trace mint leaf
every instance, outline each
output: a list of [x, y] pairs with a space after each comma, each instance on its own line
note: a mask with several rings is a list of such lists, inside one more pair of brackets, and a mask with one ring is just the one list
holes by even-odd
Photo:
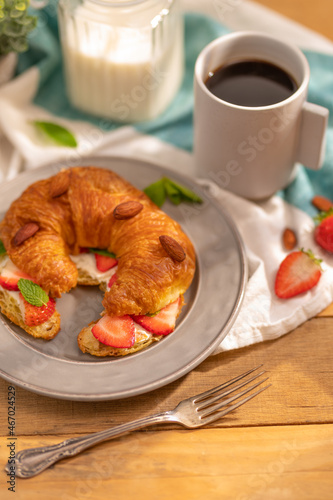
[[174, 186], [172, 182], [169, 179], [165, 178], [163, 179], [166, 192], [168, 197], [173, 204], [178, 205], [182, 202], [183, 198], [178, 188]]
[[182, 202], [202, 203], [202, 199], [192, 191], [186, 187], [182, 185], [175, 182], [167, 177], [163, 177], [158, 181], [148, 186], [144, 191], [149, 198], [159, 207], [161, 207], [165, 201], [167, 196], [173, 204], [178, 205]]
[[49, 300], [49, 296], [47, 294], [41, 287], [30, 280], [22, 278], [18, 282], [18, 287], [26, 301], [35, 306], [40, 307], [47, 304]]
[[106, 250], [103, 250], [95, 248], [89, 248], [89, 252], [96, 254], [113, 258], [116, 258], [116, 255], [113, 253]]
[[51, 122], [37, 121], [33, 121], [34, 125], [49, 138], [59, 145], [72, 148], [77, 147], [77, 142], [75, 137], [70, 131], [63, 127], [57, 124]]
[[174, 181], [168, 178], [164, 177], [164, 181], [169, 187], [169, 189], [173, 188], [173, 191], [178, 191], [179, 196], [182, 198], [182, 201], [187, 201], [197, 203], [202, 203], [202, 199], [195, 193], [193, 191], [182, 185], [177, 183]]
[[5, 255], [7, 253], [3, 243], [0, 239], [0, 256], [3, 255]]
[[164, 183], [163, 179], [160, 180], [150, 185], [146, 188], [144, 190], [145, 194], [159, 207], [161, 207], [165, 201], [166, 197], [166, 192]]

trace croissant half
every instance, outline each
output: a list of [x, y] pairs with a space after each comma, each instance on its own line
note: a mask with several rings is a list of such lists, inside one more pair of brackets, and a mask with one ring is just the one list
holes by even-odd
[[[111, 316], [140, 315], [156, 312], [174, 301], [186, 291], [193, 279], [195, 268], [195, 252], [191, 242], [181, 229], [180, 225], [161, 210], [142, 192], [112, 171], [94, 167], [76, 167], [62, 171], [48, 179], [39, 181], [28, 187], [18, 199], [13, 202], [0, 225], [0, 237], [12, 262], [31, 277], [52, 297], [60, 297], [78, 284], [78, 270], [70, 255], [78, 255], [82, 247], [105, 249], [115, 254], [118, 261], [117, 280], [104, 296], [103, 303], [106, 314]], [[161, 236], [172, 239], [184, 253], [183, 259], [177, 259], [177, 247], [175, 255], [162, 244]], [[121, 207], [132, 209], [136, 206], [141, 208], [135, 215], [121, 213]], [[29, 238], [22, 231], [34, 233]]]

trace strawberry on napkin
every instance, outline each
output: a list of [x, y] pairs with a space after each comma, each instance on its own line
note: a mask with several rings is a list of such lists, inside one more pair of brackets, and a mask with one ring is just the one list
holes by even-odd
[[[321, 311], [333, 302], [333, 255], [322, 248], [315, 240], [315, 222], [306, 213], [287, 203], [281, 197], [275, 196], [265, 202], [256, 204], [221, 189], [208, 181], [203, 180], [199, 183], [209, 185], [211, 193], [232, 216], [245, 242], [249, 268], [249, 278], [243, 303], [239, 314], [232, 328], [215, 352], [216, 353], [249, 345], [262, 341], [275, 339], [292, 330]], [[298, 279], [299, 293], [289, 298], [279, 298], [275, 292], [275, 283], [280, 266], [287, 256], [297, 253], [293, 263], [287, 260], [288, 273], [298, 266]], [[298, 235], [298, 247], [292, 253], [283, 246], [283, 234], [286, 226], [294, 228]], [[298, 248], [311, 249], [317, 260], [321, 259], [319, 276], [317, 263], [310, 264], [310, 269], [298, 253]], [[284, 272], [282, 277], [286, 287], [287, 272]], [[292, 264], [296, 267], [291, 270]]]

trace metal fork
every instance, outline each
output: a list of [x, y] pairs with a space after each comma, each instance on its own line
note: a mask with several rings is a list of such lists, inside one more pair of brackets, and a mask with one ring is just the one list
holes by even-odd
[[82, 451], [98, 443], [153, 424], [166, 423], [177, 423], [191, 429], [208, 425], [242, 405], [270, 386], [265, 386], [232, 404], [231, 403], [248, 393], [268, 379], [268, 377], [259, 380], [254, 384], [225, 399], [228, 395], [237, 391], [263, 375], [266, 371], [261, 371], [255, 375], [226, 390], [222, 391], [261, 367], [260, 365], [214, 388], [182, 401], [172, 410], [139, 419], [99, 432], [80, 437], [68, 439], [56, 445], [28, 449], [18, 452], [16, 456], [16, 476], [24, 478], [35, 476], [61, 459], [78, 454]]

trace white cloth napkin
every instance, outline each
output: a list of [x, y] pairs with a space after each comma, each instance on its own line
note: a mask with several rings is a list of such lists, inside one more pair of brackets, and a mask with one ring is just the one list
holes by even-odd
[[[319, 247], [313, 242], [313, 221], [304, 213], [277, 197], [261, 204], [254, 204], [225, 191], [210, 183], [211, 192], [232, 216], [245, 242], [249, 268], [249, 279], [241, 310], [230, 332], [214, 353], [239, 348], [262, 341], [276, 338], [290, 331], [318, 313], [333, 301], [333, 257], [325, 256], [324, 271], [318, 286], [306, 293], [289, 300], [278, 299], [274, 293], [274, 278], [279, 265], [286, 254], [281, 245], [281, 235], [286, 226], [295, 227], [299, 233], [299, 246], [313, 249], [316, 255], [324, 257]], [[103, 133], [91, 124], [83, 122], [71, 122], [57, 118], [57, 122], [74, 131], [80, 145], [74, 153], [65, 148], [49, 147], [45, 156], [45, 148], [40, 145], [35, 131], [29, 124], [29, 120], [55, 120], [49, 113], [31, 103], [38, 84], [38, 72], [32, 68], [10, 83], [0, 88], [0, 182], [14, 178], [20, 171], [35, 168], [51, 161], [76, 159], [89, 155], [123, 155], [149, 161], [174, 169], [186, 175], [193, 175], [193, 156], [153, 137], [140, 134], [132, 127], [123, 127], [113, 132]], [[304, 47], [333, 53], [333, 45], [322, 37], [251, 2], [224, 2], [225, 7], [222, 11], [223, 2], [200, 2], [196, 0], [184, 0], [185, 7], [215, 16], [232, 29], [255, 29], [266, 32], [268, 24], [270, 33], [284, 33], [286, 39], [294, 42], [296, 38], [304, 42]]]
[[[212, 193], [232, 216], [245, 243], [249, 270], [249, 278], [243, 303], [239, 314], [231, 330], [218, 348], [215, 353], [247, 346], [261, 341], [275, 339], [292, 330], [308, 319], [314, 316], [331, 303], [333, 299], [333, 256], [329, 257], [314, 241], [313, 234], [314, 222], [308, 215], [276, 196], [261, 204], [255, 204], [216, 187], [216, 185], [210, 184]], [[276, 273], [279, 265], [287, 254], [282, 245], [282, 233], [287, 226], [297, 229], [299, 247], [311, 248], [317, 257], [324, 259], [322, 265], [323, 273], [318, 285], [306, 293], [290, 299], [279, 299], [274, 292], [274, 285]]]

